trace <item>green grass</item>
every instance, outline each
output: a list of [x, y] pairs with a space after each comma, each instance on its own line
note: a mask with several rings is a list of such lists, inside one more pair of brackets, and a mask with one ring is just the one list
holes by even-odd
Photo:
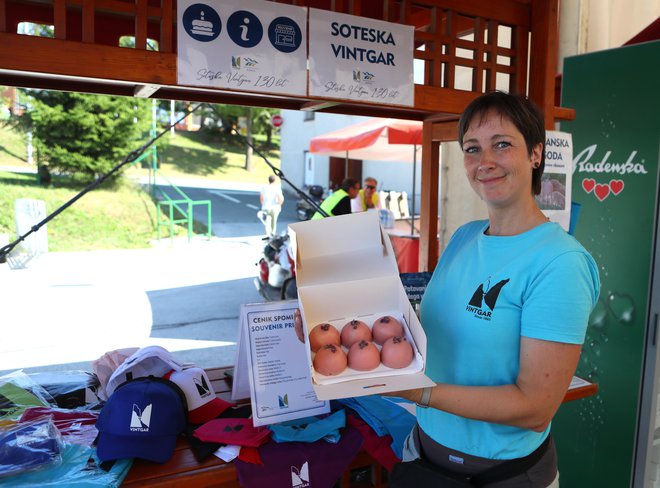
[[14, 131], [10, 130], [6, 127], [0, 124], [0, 165], [15, 166], [23, 168], [28, 168], [29, 166], [26, 160], [26, 144], [24, 135]]
[[[50, 251], [77, 251], [107, 249], [125, 249], [149, 247], [149, 241], [154, 239], [156, 230], [154, 220], [156, 213], [155, 206], [148, 195], [131, 183], [124, 183], [113, 189], [97, 189], [87, 194], [47, 224], [49, 247]], [[77, 189], [71, 188], [55, 179], [53, 186], [46, 188], [37, 186], [35, 176], [4, 172], [0, 172], [0, 233], [8, 233], [11, 241], [15, 238], [14, 201], [20, 198], [38, 199], [45, 202], [47, 213], [51, 213], [77, 193]]]
[[[160, 167], [158, 171], [168, 178], [184, 178], [188, 177], [208, 179], [215, 181], [232, 181], [254, 183], [263, 183], [272, 172], [266, 163], [257, 154], [253, 152], [252, 161], [253, 171], [249, 172], [245, 169], [245, 148], [240, 146], [239, 140], [218, 134], [212, 137], [208, 134], [193, 132], [177, 132], [174, 137], [167, 136], [167, 146], [158, 152]], [[257, 138], [254, 144], [268, 159], [276, 167], [280, 167], [279, 149], [264, 150], [260, 149], [265, 145], [265, 138]], [[127, 175], [147, 175], [147, 169], [136, 166], [127, 171]], [[274, 141], [279, 147], [279, 138]]]
[[[114, 188], [102, 187], [88, 193], [48, 224], [49, 251], [76, 251], [106, 249], [124, 249], [149, 247], [149, 242], [156, 238], [156, 207], [148, 194], [126, 179]], [[161, 164], [159, 173], [169, 178], [189, 178], [257, 183], [263, 183], [272, 172], [257, 154], [253, 154], [253, 172], [245, 171], [245, 150], [238, 139], [219, 134], [191, 132], [177, 132], [173, 138], [168, 137], [168, 144], [158, 153]], [[36, 185], [36, 175], [0, 171], [0, 233], [9, 233], [11, 241], [15, 238], [14, 201], [19, 198], [25, 198], [45, 200], [47, 213], [51, 213], [74, 196], [82, 187], [72, 185], [71, 180], [54, 176], [52, 186], [46, 188]], [[21, 135], [0, 125], [0, 165], [21, 170], [35, 170], [34, 165], [28, 165], [24, 159], [25, 142]], [[271, 163], [279, 167], [279, 138], [275, 139], [269, 150], [262, 149], [265, 145], [265, 137], [256, 137], [255, 146], [264, 153]], [[124, 175], [135, 177], [148, 174], [148, 170], [138, 164], [124, 170]], [[195, 230], [205, 232], [205, 226], [195, 225]], [[186, 231], [182, 228], [177, 228], [178, 235]]]

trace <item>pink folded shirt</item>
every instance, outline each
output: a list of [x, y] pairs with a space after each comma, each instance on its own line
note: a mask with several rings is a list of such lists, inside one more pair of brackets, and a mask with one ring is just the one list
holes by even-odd
[[257, 447], [263, 444], [269, 440], [272, 432], [266, 427], [254, 427], [251, 419], [235, 418], [220, 418], [208, 421], [194, 431], [193, 435], [202, 441], [253, 447]]

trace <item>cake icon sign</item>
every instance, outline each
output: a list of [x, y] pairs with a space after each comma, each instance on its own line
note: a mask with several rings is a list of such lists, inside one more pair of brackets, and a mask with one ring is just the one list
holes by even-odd
[[204, 11], [201, 11], [200, 15], [200, 19], [192, 20], [192, 27], [191, 32], [198, 35], [211, 36], [213, 35], [213, 24], [210, 22], [204, 20]]
[[187, 34], [192, 38], [201, 42], [208, 42], [214, 40], [219, 36], [222, 28], [222, 22], [217, 12], [211, 6], [204, 4], [193, 4], [184, 11], [183, 18], [183, 26]]

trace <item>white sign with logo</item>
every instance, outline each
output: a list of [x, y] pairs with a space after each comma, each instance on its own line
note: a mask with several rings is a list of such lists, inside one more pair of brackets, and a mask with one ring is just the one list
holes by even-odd
[[541, 181], [541, 193], [535, 197], [539, 207], [551, 221], [559, 223], [567, 232], [570, 226], [572, 174], [573, 170], [572, 155], [572, 137], [570, 133], [555, 131], [546, 131], [546, 137], [544, 150], [545, 154], [545, 166]]
[[302, 329], [298, 330], [294, 327], [294, 313], [299, 306], [297, 300], [250, 304], [242, 305], [240, 318], [238, 350], [234, 370], [234, 388], [238, 390], [243, 389], [246, 362], [250, 388], [254, 426], [265, 425], [330, 412], [330, 402], [318, 400], [312, 386], [311, 371], [309, 366]]
[[199, 2], [192, 0], [179, 0], [178, 5], [177, 33], [178, 37], [177, 80], [178, 84], [272, 93], [306, 95], [306, 8], [257, 0], [221, 0]]
[[310, 32], [309, 49], [309, 96], [357, 100], [366, 102], [412, 106], [414, 102], [413, 55], [414, 27], [390, 23], [382, 21], [316, 9], [310, 9], [309, 28]]

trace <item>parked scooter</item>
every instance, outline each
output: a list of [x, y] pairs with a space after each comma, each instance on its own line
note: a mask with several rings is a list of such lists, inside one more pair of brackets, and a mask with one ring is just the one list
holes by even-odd
[[[311, 206], [310, 203], [301, 198], [298, 199], [296, 207], [299, 220], [303, 221], [311, 219], [311, 218], [317, 210]], [[312, 185], [307, 188], [307, 194], [318, 206], [323, 202], [324, 188], [320, 185]]]
[[257, 264], [258, 268], [258, 276], [254, 279], [254, 283], [259, 293], [268, 301], [276, 301], [297, 298], [297, 286], [295, 276], [295, 258], [292, 251], [289, 236], [286, 234], [263, 238], [267, 241], [263, 251], [263, 255]]

